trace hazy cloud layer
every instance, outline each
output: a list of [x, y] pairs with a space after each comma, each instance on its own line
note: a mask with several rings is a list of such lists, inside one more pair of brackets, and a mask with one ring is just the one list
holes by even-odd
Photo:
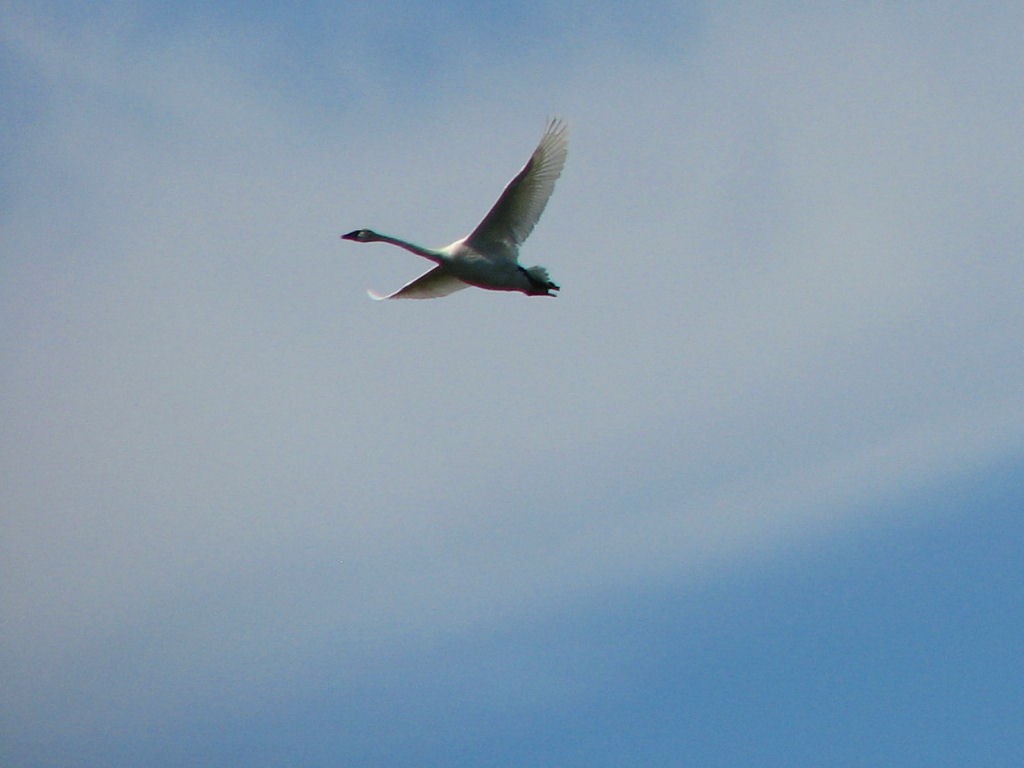
[[[376, 50], [340, 20], [317, 31], [301, 72], [288, 67], [290, 39], [267, 22], [206, 18], [162, 30], [145, 6], [66, 20], [57, 10], [10, 6], [2, 14], [5, 89], [17, 94], [4, 147], [0, 276], [2, 380], [2, 578], [4, 731], [45, 741], [48, 726], [87, 739], [106, 725], [144, 726], [194, 707], [244, 708], [233, 697], [275, 692], [325, 674], [347, 681], [381, 649], [450, 633], [469, 633], [600, 594], [735, 567], [747, 553], [855, 526], [872, 501], [982, 467], [1024, 442], [1020, 206], [1024, 184], [1018, 10], [990, 13], [965, 5], [926, 13], [880, 5], [845, 12], [805, 9], [776, 12], [745, 4], [670, 19], [649, 46], [633, 45], [610, 24], [589, 35], [543, 7], [555, 68], [511, 48], [498, 58], [469, 35], [459, 56], [441, 51], [399, 87], [393, 47]], [[402, 251], [339, 242], [337, 234], [365, 225], [437, 246], [469, 231], [524, 160], [553, 112], [573, 126], [567, 170], [523, 260], [546, 265], [564, 290], [557, 302], [469, 291], [435, 302], [371, 304], [364, 288], [392, 289], [424, 267]], [[384, 23], [367, 7], [357, 25]]]

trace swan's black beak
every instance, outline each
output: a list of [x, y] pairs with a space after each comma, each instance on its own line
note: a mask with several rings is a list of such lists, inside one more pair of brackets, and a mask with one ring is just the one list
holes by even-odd
[[342, 234], [341, 239], [352, 240], [357, 240], [358, 238], [359, 230], [357, 230], [343, 235]]

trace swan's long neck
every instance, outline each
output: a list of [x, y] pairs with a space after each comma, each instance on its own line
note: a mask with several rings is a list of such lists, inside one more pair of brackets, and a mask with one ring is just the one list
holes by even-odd
[[395, 237], [379, 234], [377, 234], [376, 240], [397, 246], [415, 254], [428, 259], [437, 263], [441, 263], [444, 257], [440, 251], [424, 247]]

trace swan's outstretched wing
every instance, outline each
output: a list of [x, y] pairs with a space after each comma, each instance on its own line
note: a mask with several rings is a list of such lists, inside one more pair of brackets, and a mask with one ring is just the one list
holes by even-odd
[[442, 267], [437, 266], [417, 278], [391, 294], [385, 295], [378, 294], [372, 290], [368, 291], [370, 297], [376, 300], [393, 299], [422, 299], [443, 297], [469, 286], [468, 284], [455, 277]]
[[528, 162], [506, 187], [499, 199], [477, 227], [466, 239], [467, 244], [479, 250], [495, 250], [486, 248], [487, 244], [503, 246], [500, 251], [513, 253], [532, 231], [543, 211], [561, 173], [567, 156], [568, 134], [567, 124], [555, 118], [548, 124], [546, 132]]

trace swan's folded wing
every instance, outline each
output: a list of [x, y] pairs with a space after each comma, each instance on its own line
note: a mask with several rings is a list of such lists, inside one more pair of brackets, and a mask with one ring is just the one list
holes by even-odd
[[565, 122], [555, 119], [550, 122], [544, 135], [528, 162], [506, 187], [499, 199], [477, 227], [466, 239], [467, 244], [478, 248], [486, 243], [499, 243], [514, 248], [519, 246], [533, 230], [545, 207], [564, 166], [567, 155], [568, 131]]
[[372, 290], [368, 291], [370, 297], [376, 300], [393, 299], [423, 299], [443, 297], [462, 289], [469, 285], [451, 274], [441, 266], [437, 266], [391, 294], [385, 295], [378, 294]]

